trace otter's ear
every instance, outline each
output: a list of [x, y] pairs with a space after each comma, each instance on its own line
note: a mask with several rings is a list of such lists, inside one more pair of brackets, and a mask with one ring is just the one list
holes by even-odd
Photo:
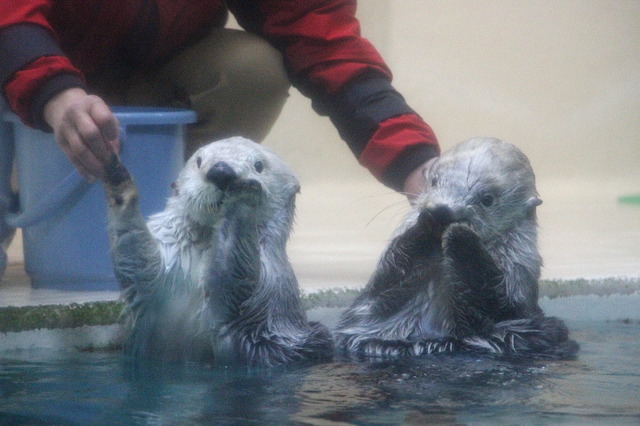
[[537, 196], [532, 196], [534, 197], [529, 198], [526, 203], [527, 207], [527, 211], [526, 215], [528, 219], [531, 219], [535, 220], [536, 218], [536, 207], [542, 204], [542, 200]]
[[529, 208], [534, 208], [542, 204], [543, 201], [537, 196], [532, 196], [534, 197], [529, 198], [526, 203]]
[[172, 191], [173, 189], [173, 194], [174, 196], [178, 196], [179, 194], [179, 189], [177, 183], [178, 182], [172, 182], [171, 185]]

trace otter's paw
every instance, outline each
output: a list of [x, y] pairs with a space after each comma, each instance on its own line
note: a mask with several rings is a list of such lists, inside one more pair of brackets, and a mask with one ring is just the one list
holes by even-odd
[[412, 355], [428, 355], [441, 353], [454, 352], [459, 351], [459, 343], [457, 339], [449, 337], [431, 340], [425, 340], [414, 343], [412, 350]]
[[110, 161], [105, 170], [105, 174], [102, 180], [110, 207], [120, 207], [129, 205], [137, 201], [138, 196], [137, 189], [131, 176], [126, 168], [121, 162], [117, 154], [112, 154]]
[[421, 231], [428, 235], [430, 235], [434, 232], [433, 225], [436, 222], [432, 215], [428, 210], [424, 210], [420, 212], [417, 221], [417, 225]]
[[482, 244], [479, 237], [469, 226], [459, 223], [449, 225], [443, 234], [442, 241], [442, 248], [445, 256], [452, 255], [459, 258], [467, 258], [482, 250]]
[[252, 179], [246, 180], [239, 180], [233, 183], [228, 189], [229, 193], [233, 195], [235, 202], [247, 205], [251, 207], [257, 207], [259, 204], [262, 197], [263, 191], [262, 185], [256, 180]]
[[495, 291], [502, 279], [502, 273], [476, 233], [469, 227], [463, 224], [455, 223], [450, 226], [443, 236], [442, 247], [445, 262], [449, 273], [458, 287], [459, 296], [467, 298], [466, 302], [484, 311], [495, 304], [501, 304], [499, 295]]
[[105, 174], [102, 180], [105, 185], [110, 186], [116, 187], [132, 179], [128, 171], [125, 167], [121, 162], [118, 155], [112, 152], [109, 162], [105, 168]]
[[527, 319], [503, 321], [497, 324], [488, 339], [494, 347], [499, 348], [499, 353], [511, 356], [521, 356], [545, 359], [571, 359], [575, 357], [580, 346], [569, 338], [569, 332], [563, 321], [555, 317], [537, 317]]
[[430, 339], [417, 341], [401, 340], [390, 340], [372, 337], [373, 338], [352, 339], [345, 348], [349, 352], [350, 356], [354, 356], [360, 358], [377, 358], [381, 359], [388, 358], [409, 357], [427, 355], [450, 352], [454, 352], [458, 350], [458, 339], [447, 337], [440, 339]]

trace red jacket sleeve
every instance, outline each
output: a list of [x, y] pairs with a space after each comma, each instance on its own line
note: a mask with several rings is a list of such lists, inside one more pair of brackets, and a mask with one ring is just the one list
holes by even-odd
[[377, 51], [360, 33], [360, 26], [355, 16], [356, 2], [349, 0], [229, 0], [229, 8], [243, 27], [264, 37], [282, 52], [286, 68], [295, 87], [312, 99], [314, 109], [323, 115], [328, 115], [360, 162], [379, 179], [392, 188], [400, 191], [407, 176], [417, 165], [439, 154], [438, 142], [432, 130], [406, 103], [404, 99], [391, 85], [391, 72]]
[[0, 0], [0, 87], [8, 104], [26, 123], [44, 130], [49, 129], [43, 118], [44, 105], [59, 92], [71, 87], [84, 87], [84, 77], [107, 67], [127, 76], [134, 70], [162, 60], [178, 50], [194, 36], [213, 26], [220, 26], [226, 18], [226, 9], [222, 0]]
[[13, 111], [17, 113], [25, 123], [43, 129], [48, 128], [41, 115], [44, 105], [49, 99], [60, 91], [70, 87], [82, 87], [84, 84], [81, 72], [74, 67], [58, 45], [55, 33], [49, 24], [47, 16], [52, 8], [49, 0], [3, 0], [0, 4], [0, 84], [6, 101]]
[[65, 89], [75, 87], [84, 87], [83, 75], [74, 67], [66, 57], [60, 56], [43, 56], [35, 60], [27, 66], [15, 72], [12, 77], [5, 85], [4, 92], [10, 108], [20, 116], [23, 122], [33, 127], [43, 130], [51, 130], [45, 122], [42, 113], [48, 100]]

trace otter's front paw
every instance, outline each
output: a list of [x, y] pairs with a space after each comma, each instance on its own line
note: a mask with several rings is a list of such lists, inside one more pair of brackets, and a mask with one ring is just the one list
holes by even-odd
[[478, 306], [485, 306], [495, 299], [494, 295], [485, 294], [485, 289], [495, 287], [501, 280], [501, 273], [490, 254], [486, 249], [479, 237], [468, 225], [456, 223], [448, 227], [443, 236], [442, 245], [444, 260], [448, 267], [449, 272], [456, 276], [455, 282], [463, 286], [459, 290], [463, 292], [465, 288], [480, 290], [474, 297], [480, 297], [481, 301], [477, 300], [471, 304]]
[[434, 233], [433, 224], [436, 222], [432, 215], [428, 210], [422, 210], [418, 216], [416, 225], [421, 232], [427, 235], [430, 235]]
[[448, 227], [443, 234], [442, 241], [442, 249], [445, 257], [454, 259], [460, 261], [469, 261], [483, 256], [481, 254], [484, 250], [480, 238], [469, 226], [459, 223], [454, 223]]
[[235, 202], [240, 203], [255, 208], [259, 205], [263, 192], [261, 184], [257, 180], [251, 179], [246, 180], [240, 180], [232, 184], [229, 189], [230, 193], [234, 194]]
[[121, 162], [118, 155], [113, 152], [105, 169], [105, 173], [103, 179], [102, 178], [104, 184], [110, 186], [118, 186], [127, 181], [131, 180], [131, 177], [128, 171], [125, 167]]
[[105, 173], [102, 179], [102, 181], [107, 197], [110, 206], [115, 207], [121, 207], [137, 202], [137, 190], [131, 176], [126, 168], [121, 162], [117, 154], [112, 154], [109, 163], [105, 169]]

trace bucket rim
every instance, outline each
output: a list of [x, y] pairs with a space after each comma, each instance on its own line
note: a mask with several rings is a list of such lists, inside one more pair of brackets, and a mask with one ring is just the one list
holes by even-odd
[[[121, 126], [136, 125], [168, 125], [189, 124], [197, 121], [197, 114], [192, 110], [184, 108], [160, 107], [124, 106], [110, 106], [111, 110], [117, 118]], [[21, 123], [19, 117], [12, 112], [8, 111], [0, 118], [10, 122]]]
[[182, 108], [160, 107], [121, 106], [110, 107], [118, 120], [121, 126], [132, 125], [164, 125], [187, 124], [196, 122], [197, 118], [195, 111]]

